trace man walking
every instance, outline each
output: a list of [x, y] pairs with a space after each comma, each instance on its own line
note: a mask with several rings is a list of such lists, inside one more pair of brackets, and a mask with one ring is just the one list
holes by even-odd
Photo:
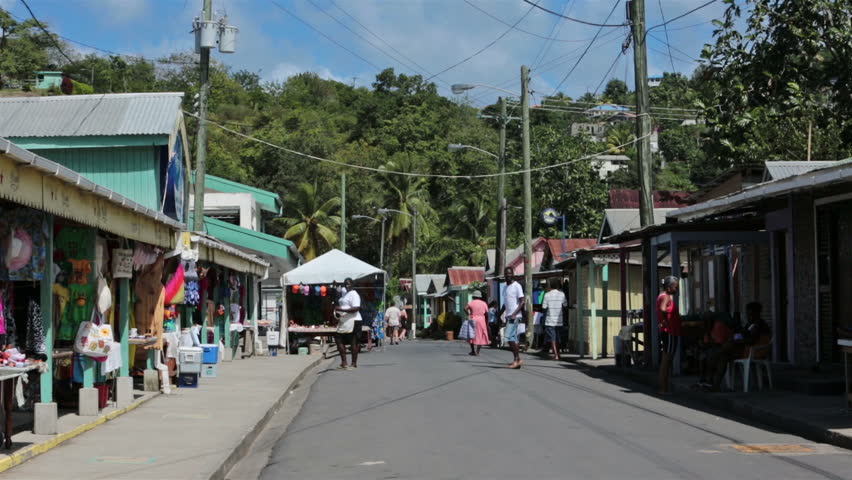
[[507, 366], [512, 369], [520, 369], [523, 363], [519, 355], [519, 347], [518, 326], [523, 318], [522, 312], [525, 304], [525, 299], [523, 290], [521, 286], [513, 277], [514, 271], [510, 268], [506, 268], [504, 274], [507, 284], [505, 294], [505, 302], [504, 306], [506, 315], [506, 324], [504, 334], [505, 340], [509, 345], [514, 357], [513, 362]]
[[[346, 370], [350, 370], [357, 367], [357, 360], [360, 347], [358, 336], [360, 334], [362, 318], [360, 314], [360, 310], [361, 302], [359, 294], [354, 290], [354, 281], [350, 278], [346, 278], [344, 282], [346, 293], [340, 299], [335, 309], [335, 315], [339, 317], [336, 338], [337, 347], [341, 358], [341, 364], [337, 369]], [[352, 358], [351, 367], [347, 364], [346, 353], [346, 344], [351, 344], [351, 356]]]
[[385, 312], [385, 318], [390, 331], [391, 341], [391, 345], [399, 344], [399, 332], [401, 324], [401, 310], [397, 306], [392, 304]]
[[564, 293], [560, 288], [561, 284], [558, 278], [551, 278], [549, 282], [549, 288], [543, 299], [542, 307], [545, 311], [545, 330], [546, 340], [551, 346], [555, 360], [559, 362], [560, 358], [559, 350], [560, 338], [559, 334], [564, 322], [564, 308], [567, 307], [567, 299]]

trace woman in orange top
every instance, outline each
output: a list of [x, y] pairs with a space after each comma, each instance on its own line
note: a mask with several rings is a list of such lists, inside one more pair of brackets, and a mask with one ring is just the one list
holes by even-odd
[[681, 333], [681, 320], [674, 296], [678, 292], [679, 278], [672, 276], [668, 276], [663, 279], [663, 292], [657, 297], [657, 316], [659, 324], [659, 336], [662, 347], [662, 356], [659, 374], [660, 394], [667, 395], [671, 393], [669, 379], [674, 356], [677, 351]]

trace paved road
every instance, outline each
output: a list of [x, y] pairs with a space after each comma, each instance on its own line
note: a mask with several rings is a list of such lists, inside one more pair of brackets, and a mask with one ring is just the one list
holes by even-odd
[[[520, 372], [502, 368], [512, 357], [507, 351], [484, 350], [481, 357], [469, 357], [464, 343], [410, 342], [363, 356], [360, 368], [354, 371], [327, 371], [316, 381], [302, 411], [276, 446], [261, 479], [293, 479], [603, 479], [852, 479], [852, 452], [749, 425], [654, 397], [649, 390], [616, 377], [595, 378], [593, 372], [579, 369], [575, 364], [528, 359]], [[731, 445], [782, 444], [806, 453], [742, 453]]]

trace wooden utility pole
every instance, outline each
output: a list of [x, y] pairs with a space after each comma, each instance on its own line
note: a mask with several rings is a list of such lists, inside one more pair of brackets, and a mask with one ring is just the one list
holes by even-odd
[[[200, 53], [200, 84], [198, 109], [199, 123], [197, 136], [196, 167], [194, 189], [194, 213], [193, 231], [200, 232], [204, 231], [204, 203], [207, 145], [207, 106], [210, 86], [209, 75], [210, 48], [202, 47]], [[203, 21], [212, 21], [212, 0], [203, 0]]]
[[341, 220], [340, 243], [340, 250], [345, 253], [346, 251], [346, 228], [347, 224], [346, 209], [346, 174], [342, 172], [341, 177], [341, 212], [340, 216]]
[[528, 328], [527, 337], [531, 344], [532, 337], [534, 330], [534, 316], [532, 310], [533, 301], [532, 297], [533, 291], [532, 266], [532, 215], [530, 157], [529, 82], [529, 70], [528, 66], [521, 66], [522, 131], [523, 135], [522, 141], [523, 163], [524, 214], [524, 293], [527, 299], [527, 304], [525, 309]]
[[496, 265], [495, 272], [496, 275], [503, 275], [505, 266], [506, 238], [506, 221], [505, 198], [505, 167], [506, 145], [506, 129], [508, 121], [506, 110], [506, 102], [504, 98], [499, 98], [501, 112], [499, 121], [500, 123], [499, 146], [499, 169], [497, 203], [498, 209], [497, 228], [496, 257], [495, 261]]
[[813, 123], [812, 120], [809, 120], [808, 130], [807, 145], [807, 161], [811, 161], [812, 155], [812, 127]]
[[630, 0], [629, 5], [630, 19], [632, 26], [634, 52], [635, 82], [637, 113], [636, 129], [640, 195], [640, 223], [642, 227], [653, 225], [653, 199], [652, 184], [653, 166], [650, 143], [651, 123], [649, 108], [646, 41], [645, 6], [644, 0]]

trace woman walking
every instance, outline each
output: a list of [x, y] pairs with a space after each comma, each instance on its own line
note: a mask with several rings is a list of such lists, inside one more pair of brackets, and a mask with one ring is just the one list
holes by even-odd
[[659, 335], [662, 351], [662, 356], [659, 373], [660, 394], [665, 395], [671, 394], [670, 383], [670, 377], [673, 360], [678, 351], [681, 333], [681, 319], [675, 297], [678, 291], [679, 283], [678, 277], [668, 276], [663, 279], [662, 285], [665, 290], [657, 297], [657, 311], [659, 326]]
[[474, 336], [469, 340], [471, 349], [470, 356], [478, 356], [483, 345], [489, 345], [487, 316], [489, 307], [482, 299], [482, 293], [479, 291], [474, 291], [472, 294], [473, 299], [466, 305], [465, 310], [474, 326]]

